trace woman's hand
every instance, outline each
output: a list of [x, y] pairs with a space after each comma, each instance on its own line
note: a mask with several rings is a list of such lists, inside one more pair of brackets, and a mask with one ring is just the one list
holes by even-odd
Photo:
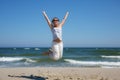
[[41, 12], [44, 14], [46, 14], [46, 12], [44, 11]]
[[68, 10], [66, 13], [67, 17], [69, 14]]

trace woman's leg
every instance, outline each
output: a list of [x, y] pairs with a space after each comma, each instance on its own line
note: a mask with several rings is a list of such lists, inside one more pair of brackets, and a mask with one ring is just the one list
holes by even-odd
[[43, 54], [41, 55], [50, 56], [50, 58], [54, 60], [58, 60], [58, 59], [62, 58], [63, 54], [63, 42], [57, 43], [58, 42], [53, 42], [52, 45], [51, 49], [49, 49], [49, 51], [42, 53]]
[[44, 52], [41, 54], [47, 56], [52, 53], [50, 50], [48, 51]]
[[59, 45], [60, 57], [61, 59], [63, 55], [63, 42], [60, 42]]
[[52, 53], [49, 54], [50, 58], [54, 60], [60, 60], [58, 59], [62, 58], [63, 50], [63, 43], [61, 42], [62, 43], [53, 42], [52, 44], [52, 48], [51, 49]]

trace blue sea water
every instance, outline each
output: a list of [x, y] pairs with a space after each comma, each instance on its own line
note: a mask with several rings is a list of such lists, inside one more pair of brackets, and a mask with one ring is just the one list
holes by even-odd
[[105, 67], [109, 68], [116, 67], [120, 67], [120, 48], [75, 48], [77, 47], [71, 48], [64, 48], [63, 54], [63, 58], [57, 61], [55, 61], [51, 60], [48, 56], [45, 56], [41, 55], [41, 53], [48, 50], [48, 48], [41, 48], [37, 47], [39, 48], [0, 48], [0, 67]]

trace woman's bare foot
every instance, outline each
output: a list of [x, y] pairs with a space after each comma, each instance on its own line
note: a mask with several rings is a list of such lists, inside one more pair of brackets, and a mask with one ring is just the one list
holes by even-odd
[[48, 51], [41, 54], [45, 56], [46, 56], [50, 54], [50, 52]]
[[46, 55], [44, 56], [51, 54], [52, 53], [52, 49], [50, 49], [46, 52], [42, 53], [42, 55]]

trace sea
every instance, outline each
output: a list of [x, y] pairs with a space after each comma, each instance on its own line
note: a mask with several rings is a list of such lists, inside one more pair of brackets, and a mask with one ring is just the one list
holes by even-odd
[[120, 48], [106, 48], [108, 47], [102, 48], [96, 47], [92, 48], [72, 47], [65, 47], [63, 53], [63, 58], [57, 61], [52, 60], [48, 57], [50, 56], [45, 56], [41, 55], [41, 54], [49, 49], [48, 47], [18, 47], [16, 48], [0, 48], [0, 67], [91, 67], [108, 68], [120, 68]]

